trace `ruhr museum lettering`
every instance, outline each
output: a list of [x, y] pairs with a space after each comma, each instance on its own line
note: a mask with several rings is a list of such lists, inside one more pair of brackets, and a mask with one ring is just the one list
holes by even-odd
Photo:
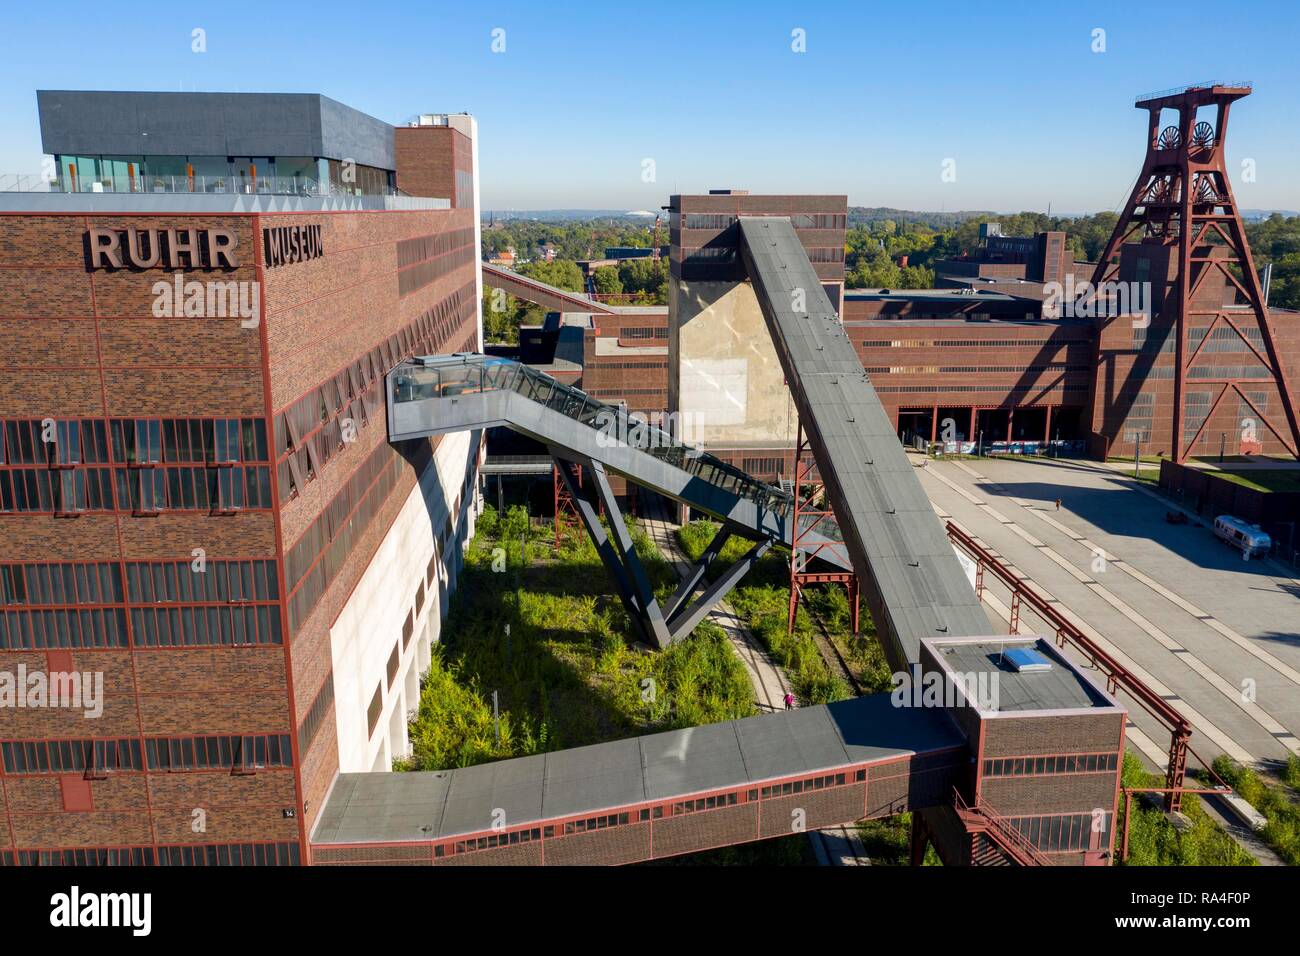
[[240, 264], [235, 250], [239, 242], [234, 232], [228, 229], [174, 228], [162, 229], [129, 227], [124, 229], [90, 228], [86, 235], [89, 269], [125, 268], [142, 269], [160, 268], [179, 269], [236, 269]]
[[284, 226], [263, 229], [266, 267], [275, 267], [307, 261], [322, 256], [321, 225], [308, 225]]

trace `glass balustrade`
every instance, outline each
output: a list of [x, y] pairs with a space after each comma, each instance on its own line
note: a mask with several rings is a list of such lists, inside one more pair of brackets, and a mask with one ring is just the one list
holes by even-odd
[[[755, 479], [734, 466], [679, 441], [668, 432], [642, 419], [633, 417], [623, 408], [605, 404], [532, 368], [512, 360], [478, 355], [461, 357], [431, 359], [425, 362], [404, 363], [393, 371], [393, 403], [417, 401], [508, 389], [582, 424], [608, 433], [614, 441], [639, 449], [710, 484], [751, 501], [763, 509], [785, 517], [793, 511], [792, 495]], [[817, 525], [817, 532], [836, 541], [841, 539], [834, 518], [826, 518]]]

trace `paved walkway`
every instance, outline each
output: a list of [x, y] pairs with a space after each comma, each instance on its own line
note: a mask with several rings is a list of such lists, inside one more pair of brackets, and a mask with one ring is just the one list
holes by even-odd
[[[1300, 754], [1300, 612], [1298, 583], [1270, 561], [1239, 562], [1202, 527], [1164, 525], [1165, 503], [1147, 495], [1122, 494], [1136, 483], [1121, 480], [1108, 469], [1072, 463], [951, 461], [930, 464], [922, 475], [937, 511], [972, 532], [1058, 604], [1063, 614], [1188, 717], [1197, 732], [1192, 744], [1207, 760], [1223, 752], [1246, 764]], [[1133, 744], [1157, 766], [1164, 767], [1167, 743], [1159, 724], [1135, 707], [1129, 732]], [[1037, 620], [1029, 619], [1020, 630], [1033, 632]], [[1052, 499], [1061, 497], [1064, 507], [1057, 513]]]
[[[784, 696], [792, 690], [788, 677], [725, 599], [712, 610], [708, 618], [721, 627], [745, 667], [754, 690], [756, 705], [760, 712], [770, 712], [784, 707]], [[809, 838], [820, 866], [869, 865], [870, 861], [854, 826], [846, 825], [810, 831]], [[679, 526], [671, 522], [661, 510], [656, 509], [640, 519], [641, 523], [664, 557], [671, 562], [679, 578], [685, 578], [689, 572], [691, 564], [678, 543], [676, 532]]]

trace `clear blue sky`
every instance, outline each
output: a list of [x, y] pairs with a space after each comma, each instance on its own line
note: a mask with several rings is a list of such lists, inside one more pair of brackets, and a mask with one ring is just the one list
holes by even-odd
[[[165, 3], [134, 8], [67, 0], [52, 4], [12, 4], [0, 18], [0, 172], [37, 173], [41, 159], [34, 90], [38, 88], [320, 92], [395, 124], [418, 112], [470, 111], [480, 121], [482, 196], [485, 208], [658, 208], [670, 193], [729, 186], [759, 192], [846, 192], [852, 204], [934, 209], [1094, 211], [1118, 206], [1139, 168], [1144, 125], [1133, 95], [1202, 80], [1254, 80], [1256, 92], [1237, 107], [1229, 134], [1229, 161], [1256, 160], [1257, 182], [1234, 184], [1243, 208], [1300, 208], [1300, 5], [1293, 0], [1236, 3], [1038, 2], [750, 2], [412, 3], [204, 4], [189, 10]], [[207, 53], [191, 53], [192, 28], [207, 30]], [[791, 52], [793, 29], [806, 30], [806, 53]], [[492, 30], [505, 29], [505, 53], [492, 53]], [[941, 182], [941, 163], [955, 159], [956, 182]], [[1094, 28], [1105, 29], [1106, 52], [1092, 53]], [[642, 182], [644, 159], [654, 159], [656, 182]]]

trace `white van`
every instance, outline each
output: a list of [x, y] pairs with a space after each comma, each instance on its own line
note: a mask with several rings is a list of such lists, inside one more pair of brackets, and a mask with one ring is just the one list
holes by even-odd
[[1243, 557], [1247, 559], [1268, 554], [1271, 549], [1271, 537], [1261, 530], [1259, 525], [1251, 525], [1243, 520], [1230, 515], [1222, 515], [1216, 518], [1214, 525], [1215, 535], [1227, 544], [1242, 551]]

